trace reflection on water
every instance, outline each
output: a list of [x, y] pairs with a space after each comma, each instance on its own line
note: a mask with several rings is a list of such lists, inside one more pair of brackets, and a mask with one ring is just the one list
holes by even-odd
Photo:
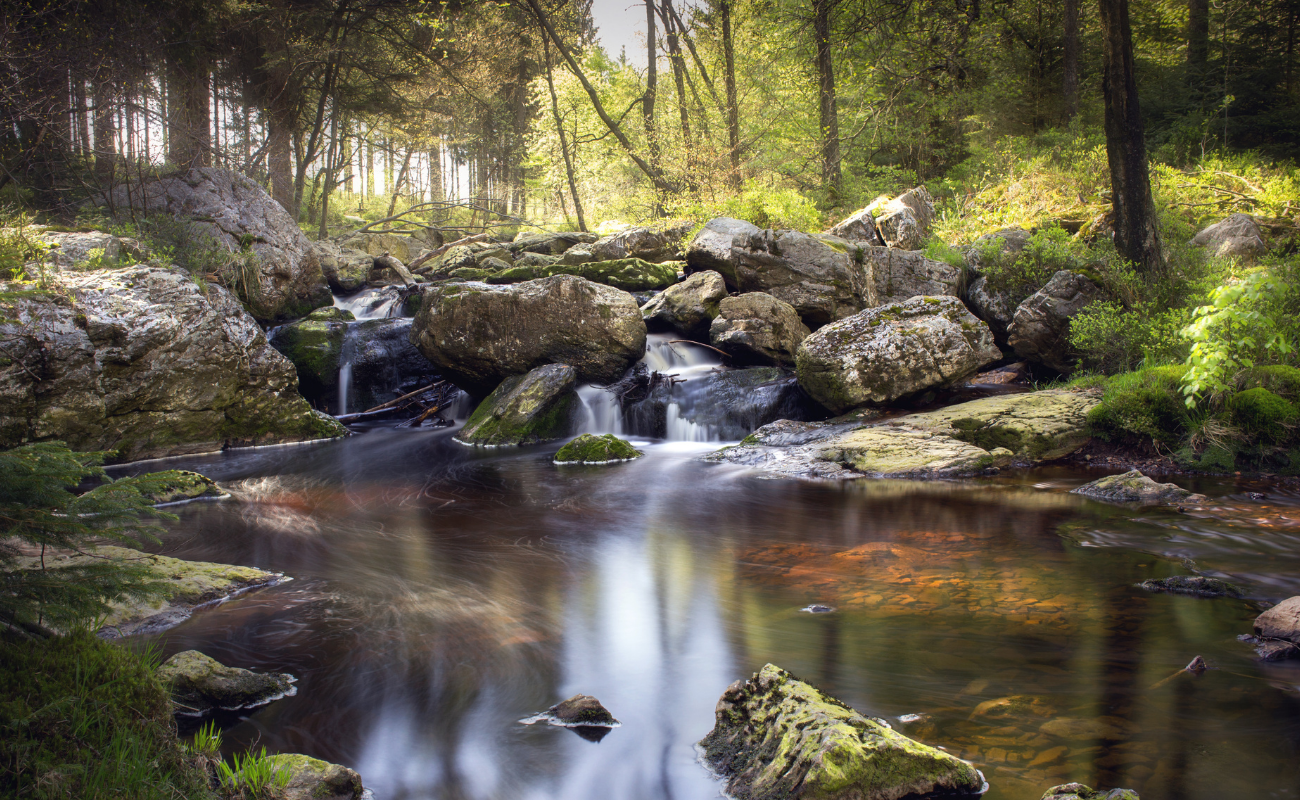
[[[646, 458], [618, 466], [558, 469], [549, 461], [556, 446], [485, 451], [456, 446], [447, 432], [375, 430], [347, 440], [310, 447], [259, 450], [177, 461], [230, 484], [232, 501], [185, 506], [161, 548], [170, 555], [253, 565], [295, 576], [291, 583], [239, 598], [159, 636], [166, 654], [193, 647], [233, 665], [295, 673], [300, 692], [230, 723], [225, 746], [305, 753], [354, 766], [379, 798], [713, 798], [720, 788], [697, 762], [692, 744], [711, 728], [715, 701], [728, 684], [773, 661], [869, 714], [893, 718], [897, 727], [975, 762], [989, 778], [993, 800], [1036, 800], [1047, 786], [1072, 781], [1140, 789], [1144, 798], [1296, 798], [1300, 775], [1300, 669], [1259, 665], [1235, 635], [1249, 631], [1257, 602], [1300, 592], [1296, 496], [1274, 493], [1259, 503], [1227, 486], [1194, 487], [1223, 499], [1204, 511], [1127, 510], [1086, 501], [1065, 492], [1091, 476], [1044, 470], [977, 483], [876, 481], [842, 485], [774, 481], [695, 459], [708, 449], [685, 443], [649, 444]], [[517, 722], [579, 692], [596, 696], [623, 724], [602, 739]], [[1135, 583], [1185, 571], [1183, 560], [1242, 585], [1253, 600], [1213, 600], [1143, 593]], [[1200, 676], [1176, 673], [1198, 654], [1214, 668]], [[836, 610], [806, 614], [813, 603]]]

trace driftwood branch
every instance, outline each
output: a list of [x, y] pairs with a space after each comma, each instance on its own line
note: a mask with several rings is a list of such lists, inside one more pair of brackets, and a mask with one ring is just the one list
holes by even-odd
[[725, 357], [730, 357], [729, 354], [722, 350], [713, 346], [690, 340], [669, 340], [669, 344], [683, 343], [690, 344], [706, 348], [714, 351]]

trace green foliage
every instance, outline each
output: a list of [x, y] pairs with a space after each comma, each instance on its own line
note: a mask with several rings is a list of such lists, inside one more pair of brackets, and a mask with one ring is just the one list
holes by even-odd
[[793, 189], [775, 186], [756, 180], [747, 181], [741, 193], [710, 202], [694, 201], [684, 197], [670, 207], [673, 214], [703, 222], [715, 217], [731, 217], [748, 221], [763, 229], [789, 229], [803, 231], [819, 231], [824, 227], [822, 215], [811, 200]]
[[[148, 496], [162, 488], [149, 476], [110, 481], [100, 466], [106, 453], [74, 453], [60, 442], [27, 445], [0, 453], [0, 588], [0, 621], [17, 631], [40, 632], [47, 623], [66, 629], [108, 611], [108, 603], [125, 598], [146, 598], [154, 595], [165, 586], [155, 580], [147, 567], [104, 562], [52, 568], [43, 559], [62, 549], [80, 552], [92, 539], [137, 546], [143, 541], [153, 541], [157, 526], [142, 519], [144, 513], [175, 519], [151, 508]], [[71, 490], [88, 479], [104, 482], [79, 496]]]
[[1272, 444], [1277, 444], [1286, 441], [1292, 436], [1300, 412], [1295, 405], [1263, 387], [1258, 387], [1239, 392], [1231, 397], [1227, 405], [1232, 420], [1248, 437]]
[[[50, 248], [49, 244], [39, 238], [35, 229], [31, 227], [33, 219], [30, 214], [0, 208], [0, 280], [25, 282], [37, 281], [43, 286], [46, 280], [44, 265]], [[38, 274], [32, 275], [27, 274], [27, 264], [35, 262], [38, 266]]]
[[1142, 447], [1152, 447], [1157, 450], [1178, 448], [1188, 436], [1196, 421], [1192, 412], [1182, 400], [1180, 382], [1186, 369], [1182, 366], [1162, 366], [1146, 368], [1112, 377], [1106, 381], [1101, 402], [1087, 415], [1091, 434], [1107, 441]]
[[1018, 304], [1046, 284], [1057, 271], [1065, 269], [1080, 269], [1084, 263], [1087, 248], [1072, 239], [1069, 234], [1059, 226], [1053, 225], [1041, 228], [1033, 232], [1024, 248], [1017, 253], [1012, 253], [1005, 249], [1002, 240], [996, 238], [979, 244], [980, 271], [987, 278], [991, 289], [1009, 294], [1014, 303]]
[[190, 742], [184, 744], [185, 750], [193, 755], [207, 759], [219, 759], [222, 740], [222, 736], [215, 720], [209, 720], [196, 731]]
[[13, 642], [0, 638], [0, 796], [44, 800], [75, 798], [82, 800], [172, 800], [181, 797], [197, 800], [212, 798], [203, 773], [188, 761], [173, 732], [171, 702], [154, 677], [158, 652], [134, 653], [83, 631], [41, 642]]
[[1177, 335], [1190, 319], [1189, 310], [1179, 308], [1154, 308], [1146, 302], [1130, 309], [1118, 302], [1108, 300], [1094, 303], [1079, 312], [1070, 320], [1069, 337], [1071, 345], [1080, 355], [1081, 364], [1086, 368], [1108, 374], [1133, 370], [1144, 364], [1158, 364], [1184, 360], [1190, 346]]
[[924, 244], [923, 251], [926, 258], [943, 262], [955, 267], [964, 269], [966, 261], [965, 253], [960, 249], [952, 247], [936, 237], [932, 237]]
[[287, 769], [277, 769], [267, 753], [266, 747], [262, 747], [260, 752], [248, 752], [242, 755], [232, 754], [229, 762], [220, 762], [217, 766], [217, 777], [222, 788], [229, 798], [241, 800], [272, 800], [282, 795], [284, 788], [292, 777]]

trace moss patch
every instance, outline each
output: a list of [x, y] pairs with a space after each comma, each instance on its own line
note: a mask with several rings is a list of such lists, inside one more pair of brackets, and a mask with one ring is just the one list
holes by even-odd
[[149, 474], [143, 476], [149, 483], [143, 492], [153, 504], [175, 503], [207, 497], [219, 497], [226, 494], [214, 481], [196, 472], [184, 470], [168, 470]]
[[1175, 447], [1187, 436], [1192, 424], [1192, 418], [1181, 391], [1180, 381], [1186, 369], [1183, 365], [1148, 368], [1114, 377], [1106, 382], [1101, 403], [1087, 415], [1091, 434], [1107, 441], [1137, 445], [1155, 442], [1168, 447]]
[[1270, 443], [1280, 443], [1290, 438], [1300, 414], [1295, 405], [1263, 387], [1257, 387], [1240, 392], [1232, 397], [1228, 404], [1232, 420], [1246, 435]]
[[630, 460], [643, 456], [642, 452], [637, 450], [629, 443], [610, 434], [599, 435], [589, 434], [582, 434], [562, 447], [555, 455], [554, 460], [555, 464], [605, 464]]

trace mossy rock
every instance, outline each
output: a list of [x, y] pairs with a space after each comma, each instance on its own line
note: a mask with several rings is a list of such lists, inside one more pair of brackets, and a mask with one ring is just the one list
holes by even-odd
[[1231, 398], [1228, 404], [1233, 422], [1250, 438], [1271, 443], [1280, 443], [1294, 436], [1296, 422], [1300, 417], [1300, 412], [1295, 405], [1263, 387], [1258, 387], [1239, 392]]
[[1292, 402], [1300, 402], [1300, 368], [1283, 365], [1256, 366], [1242, 372], [1237, 381], [1238, 387], [1242, 390], [1262, 387]]
[[1121, 474], [1107, 476], [1071, 490], [1072, 493], [1100, 500], [1114, 502], [1155, 504], [1205, 501], [1204, 496], [1193, 493], [1176, 485], [1167, 483], [1158, 483], [1135, 469]]
[[983, 779], [972, 765], [940, 750], [912, 740], [878, 721], [864, 716], [773, 664], [768, 664], [749, 681], [733, 683], [717, 703], [715, 728], [700, 742], [706, 761], [725, 778], [727, 795], [744, 800], [772, 800], [790, 798], [892, 800], [906, 796], [938, 795], [977, 796], [983, 787]]
[[550, 268], [553, 275], [561, 271], [631, 292], [646, 291], [664, 289], [676, 283], [678, 272], [685, 267], [684, 262], [667, 262], [658, 264], [635, 258], [627, 258], [614, 260], [589, 262], [580, 265]]
[[1108, 791], [1099, 791], [1079, 783], [1071, 783], [1050, 788], [1044, 794], [1041, 800], [1140, 800], [1139, 796], [1135, 791], [1124, 789], [1115, 789]]
[[1181, 381], [1186, 369], [1184, 365], [1148, 368], [1112, 377], [1106, 381], [1101, 402], [1087, 415], [1090, 434], [1107, 441], [1130, 444], [1143, 445], [1153, 441], [1168, 447], [1177, 447], [1191, 430], [1192, 418], [1181, 389]]
[[155, 505], [181, 502], [203, 498], [223, 497], [227, 494], [213, 481], [200, 473], [184, 470], [168, 470], [145, 475], [146, 484], [143, 493]]
[[351, 311], [335, 306], [330, 306], [316, 309], [307, 316], [307, 319], [315, 321], [334, 322], [346, 322], [355, 321], [355, 316]]
[[270, 342], [274, 348], [292, 362], [297, 372], [302, 392], [308, 396], [318, 395], [336, 383], [346, 328], [345, 322], [309, 318], [282, 326], [276, 330]]
[[449, 273], [450, 277], [458, 280], [477, 281], [482, 281], [496, 274], [496, 271], [474, 267], [462, 267], [453, 270]]
[[190, 715], [201, 715], [217, 709], [234, 710], [259, 706], [293, 693], [294, 676], [284, 673], [260, 673], [245, 669], [227, 666], [196, 650], [189, 650], [175, 654], [160, 666], [157, 672], [158, 680], [170, 693], [179, 713]]
[[1201, 576], [1172, 576], [1164, 579], [1151, 579], [1141, 582], [1140, 587], [1147, 591], [1186, 594], [1207, 598], [1222, 597], [1239, 598], [1244, 596], [1243, 590], [1227, 581]]
[[568, 365], [552, 364], [534, 369], [524, 375], [507, 378], [478, 406], [455, 438], [462, 443], [480, 446], [506, 446], [534, 444], [564, 437], [572, 432], [581, 405], [576, 392], [576, 372]]
[[283, 800], [360, 800], [365, 793], [360, 775], [350, 768], [300, 754], [277, 754], [269, 757], [272, 772], [288, 771], [290, 777], [282, 793]]
[[607, 464], [632, 460], [644, 456], [642, 452], [637, 450], [629, 443], [611, 434], [598, 435], [592, 434], [582, 434], [562, 447], [554, 456], [554, 464]]

